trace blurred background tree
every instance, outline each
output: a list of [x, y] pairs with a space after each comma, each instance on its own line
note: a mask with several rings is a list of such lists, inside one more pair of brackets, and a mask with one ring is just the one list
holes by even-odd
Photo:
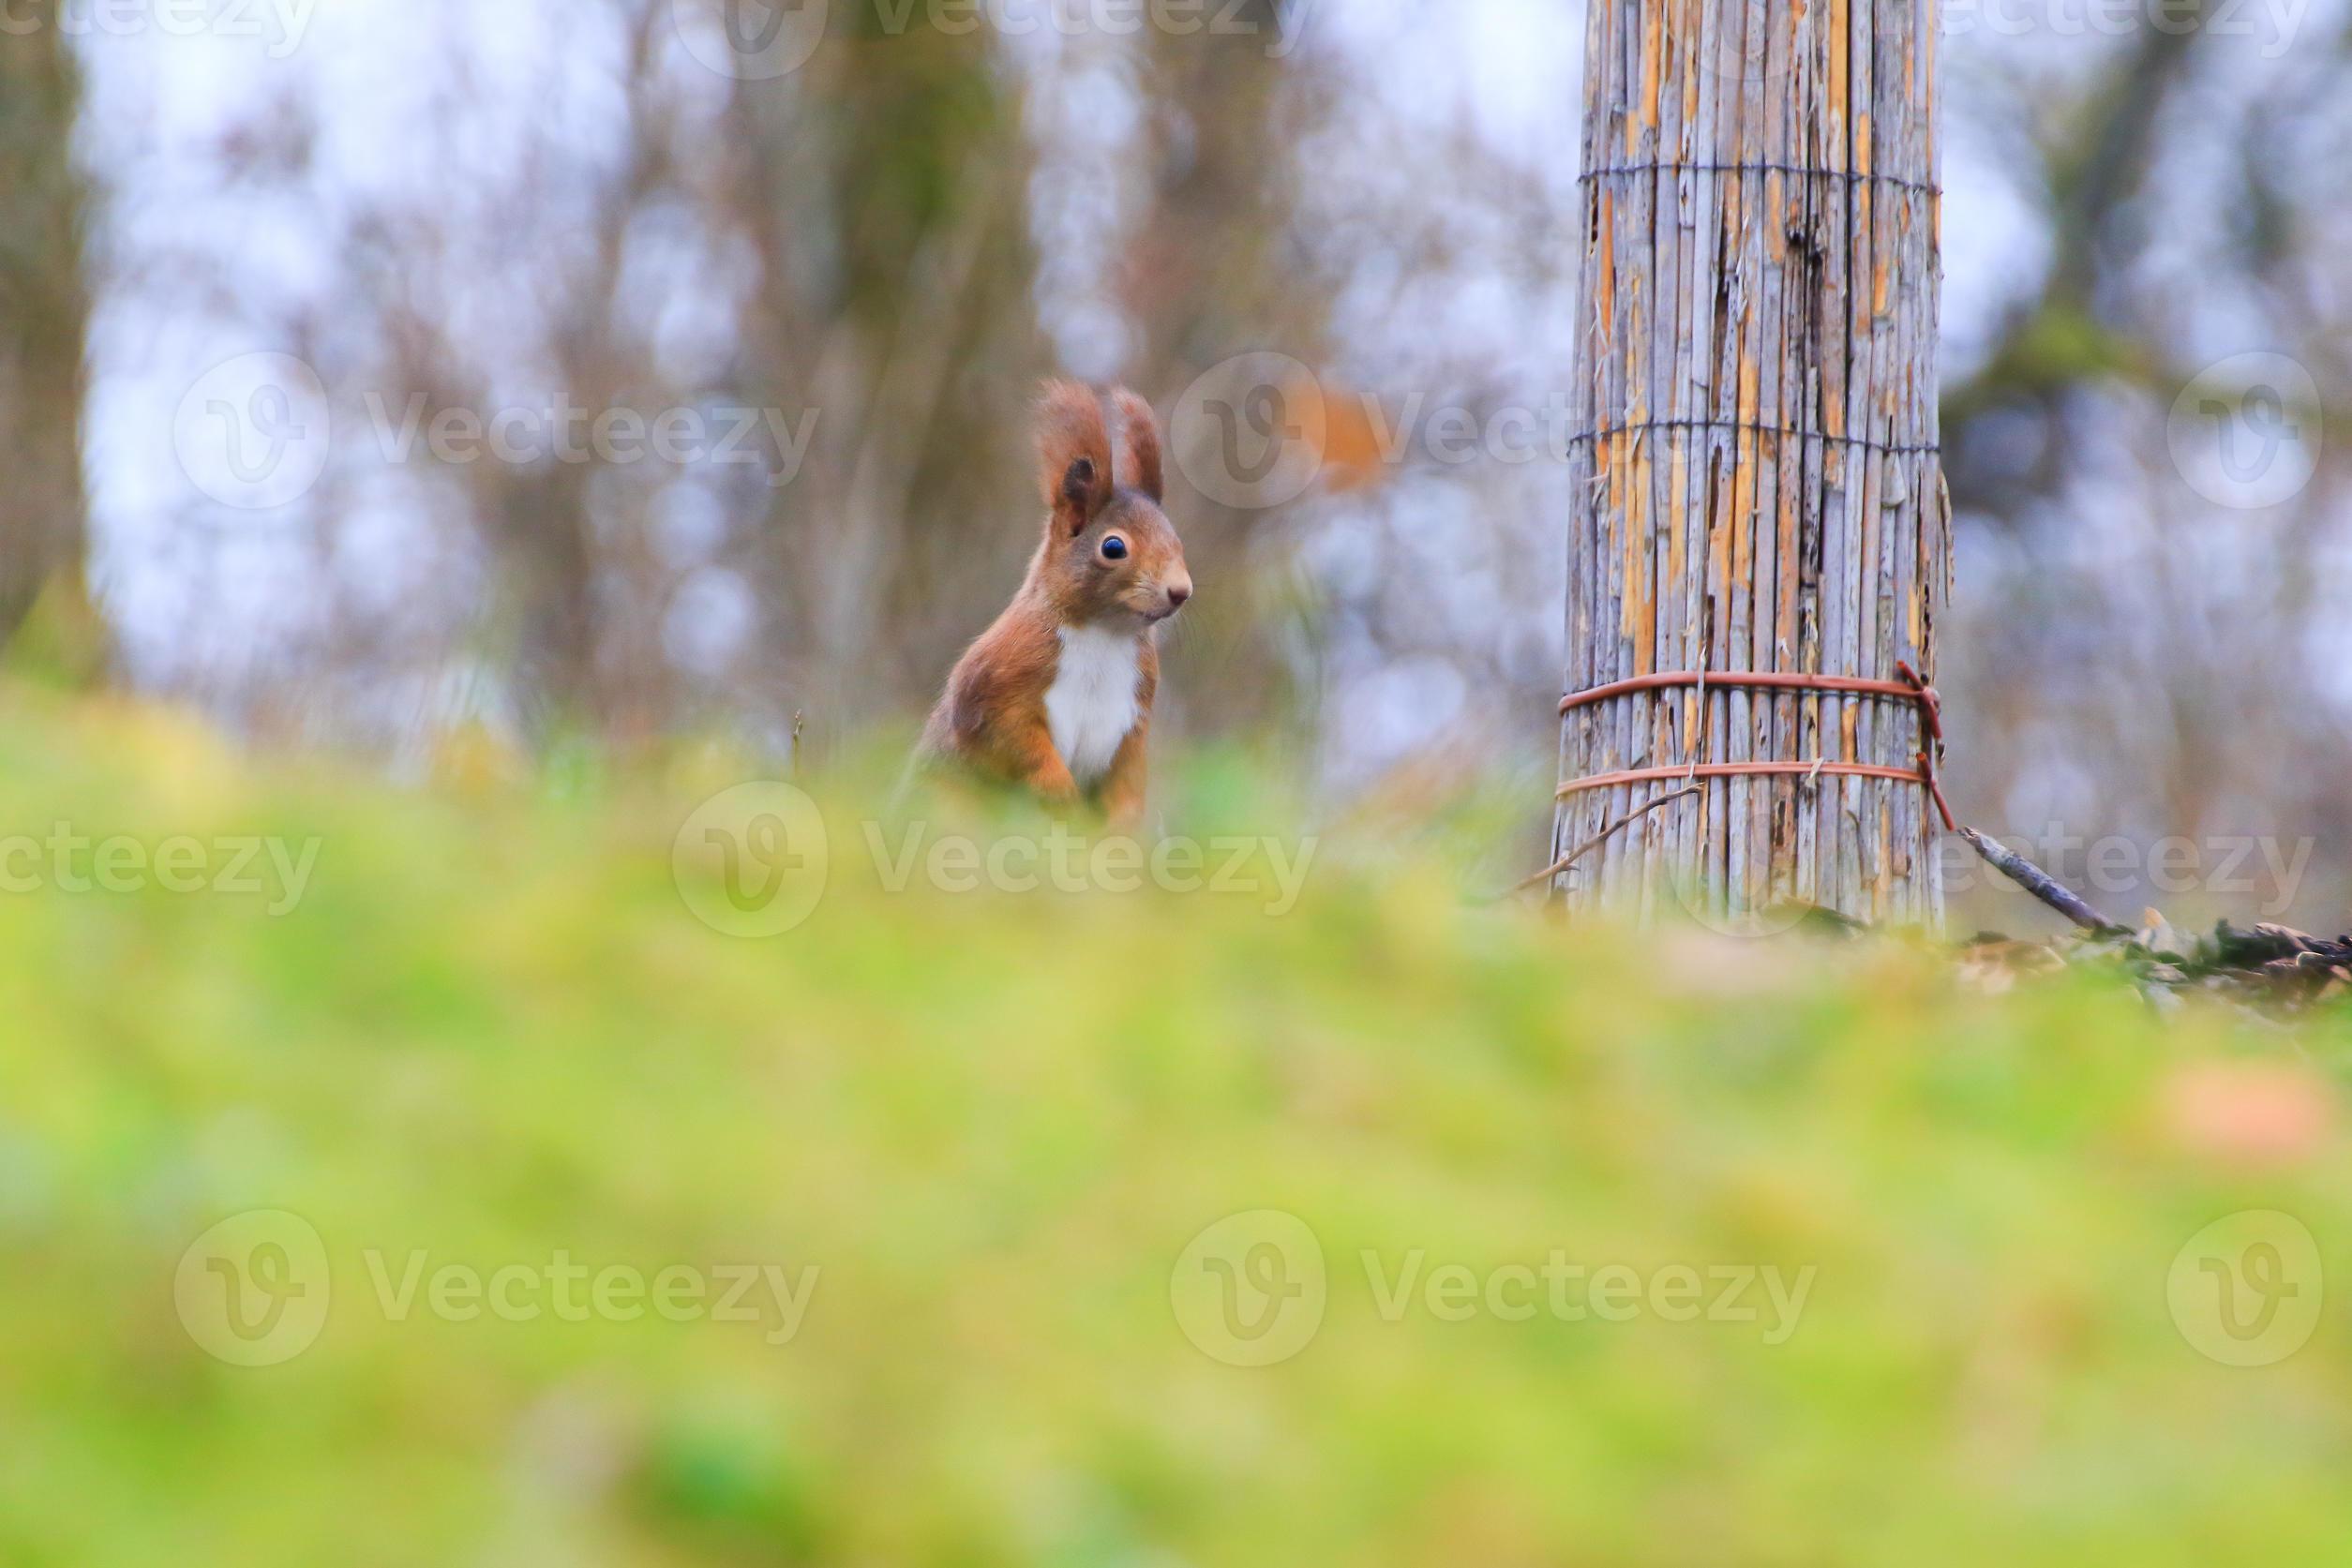
[[[1241, 351], [1273, 351], [1312, 366], [1326, 362], [1326, 290], [1294, 228], [1302, 165], [1282, 152], [1298, 146], [1310, 108], [1308, 74], [1272, 55], [1267, 46], [1302, 10], [1281, 0], [1247, 0], [1230, 10], [1231, 31], [1146, 34], [1138, 52], [1140, 208], [1118, 261], [1118, 300], [1131, 326], [1122, 377], [1166, 411], [1209, 368]], [[1197, 579], [1219, 585], [1189, 610], [1166, 684], [1177, 702], [1219, 725], [1295, 727], [1312, 720], [1301, 708], [1301, 671], [1285, 666], [1281, 639], [1300, 610], [1286, 575], [1261, 559], [1259, 515], [1202, 494], [1183, 513], [1188, 556]]]
[[7, 476], [0, 500], [0, 645], [8, 642], [49, 593], [55, 629], [82, 624], [87, 617], [82, 593], [85, 510], [81, 464], [86, 297], [82, 252], [84, 198], [73, 143], [80, 95], [76, 53], [54, 23], [55, 6], [44, 3], [11, 13], [11, 21], [33, 23], [28, 32], [0, 41], [0, 472]]
[[788, 409], [816, 418], [808, 461], [755, 520], [755, 576], [763, 596], [758, 684], [775, 712], [807, 709], [823, 735], [838, 736], [914, 704], [1017, 582], [1031, 540], [1018, 523], [1035, 509], [1025, 421], [1036, 381], [1051, 367], [1033, 308], [1034, 245], [1023, 214], [1034, 157], [1024, 122], [1022, 84], [985, 29], [892, 28], [887, 0], [838, 7], [826, 42], [787, 91], [759, 81], [733, 83], [725, 142], [734, 159], [729, 218], [757, 256], [757, 283], [732, 390], [747, 406]]

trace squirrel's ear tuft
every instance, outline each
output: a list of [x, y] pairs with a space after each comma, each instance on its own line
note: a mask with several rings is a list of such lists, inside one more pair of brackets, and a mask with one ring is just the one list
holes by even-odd
[[1042, 494], [1058, 530], [1071, 536], [1083, 531], [1112, 497], [1112, 476], [1109, 442], [1101, 408], [1092, 391], [1072, 381], [1056, 381], [1047, 382], [1039, 405], [1037, 433]]
[[1121, 387], [1113, 396], [1121, 425], [1120, 475], [1131, 488], [1141, 491], [1158, 504], [1163, 498], [1162, 456], [1159, 427], [1149, 404], [1133, 391]]

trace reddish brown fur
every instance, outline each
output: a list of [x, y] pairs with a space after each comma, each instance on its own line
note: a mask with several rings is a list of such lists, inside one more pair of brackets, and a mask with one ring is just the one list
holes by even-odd
[[1122, 387], [1114, 394], [1114, 402], [1121, 420], [1121, 453], [1118, 471], [1126, 483], [1159, 504], [1163, 497], [1161, 447], [1157, 424], [1149, 405], [1134, 393]]
[[[1022, 587], [1007, 609], [961, 658], [926, 728], [922, 753], [935, 761], [953, 761], [989, 779], [1026, 787], [1056, 808], [1088, 800], [1105, 811], [1116, 827], [1133, 828], [1145, 810], [1149, 725], [1159, 676], [1156, 628], [1189, 598], [1192, 588], [1179, 539], [1160, 506], [1162, 480], [1160, 435], [1148, 404], [1124, 388], [1112, 395], [1121, 426], [1120, 461], [1115, 472], [1102, 405], [1089, 389], [1066, 381], [1048, 382], [1039, 406], [1037, 431], [1041, 497], [1048, 510], [1044, 532]], [[1136, 720], [1099, 779], [1076, 780], [1054, 741], [1046, 701], [1059, 670], [1066, 628], [1133, 634], [1137, 651]], [[1102, 543], [1115, 535], [1128, 545], [1127, 560], [1105, 560]]]
[[1093, 393], [1080, 384], [1059, 381], [1048, 382], [1038, 405], [1036, 434], [1041, 494], [1049, 510], [1074, 533], [1110, 500], [1115, 486], [1111, 452], [1102, 409]]

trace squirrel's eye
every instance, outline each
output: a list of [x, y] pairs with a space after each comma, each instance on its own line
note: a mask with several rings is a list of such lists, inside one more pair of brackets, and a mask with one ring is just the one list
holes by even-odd
[[1122, 560], [1128, 558], [1130, 552], [1128, 544], [1122, 537], [1112, 535], [1104, 539], [1101, 547], [1101, 553], [1105, 560]]

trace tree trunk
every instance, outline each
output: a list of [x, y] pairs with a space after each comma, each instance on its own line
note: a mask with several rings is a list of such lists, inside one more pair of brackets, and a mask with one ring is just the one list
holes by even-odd
[[82, 187], [72, 161], [71, 142], [79, 95], [75, 60], [52, 7], [41, 5], [25, 13], [34, 25], [20, 37], [0, 37], [0, 470], [7, 479], [0, 498], [0, 643], [11, 637], [43, 594], [54, 587], [80, 595], [85, 529], [80, 443], [86, 306], [82, 243]]
[[[1700, 791], [1629, 823], [1562, 876], [1579, 903], [1615, 903], [1649, 915], [1674, 904], [1728, 930], [1755, 931], [1776, 910], [1815, 903], [1860, 920], [1935, 925], [1942, 915], [1930, 790], [1915, 776], [1926, 725], [1923, 705], [1905, 693], [1862, 694], [1736, 684], [1748, 672], [1802, 672], [1899, 683], [1904, 662], [1932, 681], [1935, 619], [1949, 596], [1949, 526], [1938, 457], [1935, 0], [1593, 0], [1588, 22], [1580, 344], [1577, 366], [1566, 685], [1555, 855], [1580, 844], [1700, 769]], [[1629, 678], [1699, 671], [1706, 677], [1579, 704], [1577, 695]], [[1708, 776], [1716, 765], [1819, 762], [1825, 769]], [[1593, 776], [1670, 768], [1675, 777], [1580, 789]], [[1837, 773], [1838, 764], [1878, 767], [1877, 777]]]
[[804, 710], [818, 745], [854, 729], [891, 704], [925, 700], [969, 637], [1001, 605], [1005, 579], [972, 565], [1026, 546], [1034, 489], [1025, 429], [1047, 358], [1032, 297], [1037, 268], [1026, 218], [1031, 157], [1021, 84], [993, 27], [903, 26], [891, 0], [854, 0], [831, 6], [825, 42], [790, 83], [740, 82], [730, 116], [735, 219], [761, 265], [739, 379], [746, 399], [816, 419], [803, 468], [771, 495], [755, 560], [767, 616], [759, 694], [779, 717]]
[[[1314, 111], [1315, 67], [1275, 54], [1272, 43], [1306, 18], [1296, 0], [1219, 0], [1216, 23], [1192, 32], [1146, 30], [1143, 57], [1145, 206], [1126, 248], [1119, 287], [1137, 338], [1125, 375], [1172, 420], [1177, 401], [1205, 371], [1246, 351], [1272, 350], [1309, 366], [1326, 365], [1331, 282], [1315, 275], [1292, 230], [1300, 199], [1296, 154]], [[1197, 580], [1216, 588], [1187, 610], [1188, 630], [1170, 646], [1162, 712], [1175, 700], [1231, 729], [1278, 727], [1308, 698], [1289, 677], [1294, 666], [1275, 629], [1289, 623], [1291, 585], [1251, 560], [1267, 549], [1267, 515], [1189, 487], [1178, 507], [1188, 557]]]

